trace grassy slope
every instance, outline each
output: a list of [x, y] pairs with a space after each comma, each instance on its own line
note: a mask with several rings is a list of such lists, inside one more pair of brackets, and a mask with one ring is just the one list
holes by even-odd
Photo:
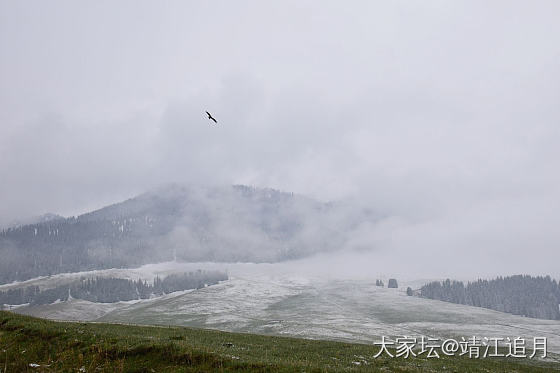
[[[88, 372], [134, 372], [247, 371], [271, 372], [319, 371], [450, 372], [546, 372], [560, 369], [559, 364], [541, 363], [526, 359], [518, 360], [506, 359], [470, 359], [462, 357], [447, 357], [439, 359], [413, 358], [409, 359], [384, 357], [372, 359], [379, 347], [368, 345], [233, 333], [178, 327], [158, 327], [119, 325], [113, 324], [56, 322], [0, 311], [0, 372], [51, 371], [68, 371], [75, 372], [82, 367]], [[41, 364], [39, 368], [30, 368], [29, 363]], [[362, 361], [361, 365], [355, 365], [355, 361]]]

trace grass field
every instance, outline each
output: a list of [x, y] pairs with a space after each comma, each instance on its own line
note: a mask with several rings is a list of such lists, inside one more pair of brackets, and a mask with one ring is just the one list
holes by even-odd
[[[150, 279], [157, 275], [162, 276], [176, 272], [182, 273], [198, 269], [227, 270], [230, 275], [230, 280], [194, 291], [178, 292], [140, 301], [111, 303], [95, 303], [77, 299], [53, 304], [16, 308], [13, 312], [49, 319], [149, 325], [172, 325], [235, 332], [370, 344], [384, 335], [394, 338], [401, 336], [423, 336], [442, 339], [473, 336], [510, 338], [523, 337], [530, 341], [534, 337], [546, 337], [550, 356], [560, 362], [560, 321], [535, 319], [513, 315], [482, 308], [407, 296], [404, 290], [408, 286], [416, 288], [425, 281], [408, 282], [401, 280], [399, 290], [377, 287], [373, 279], [336, 279], [306, 274], [294, 264], [252, 264], [182, 263], [178, 262], [153, 264], [134, 269], [118, 269], [58, 275], [47, 278], [30, 280], [36, 285], [46, 288], [60, 285], [70, 278], [97, 276], [116, 276], [133, 279], [142, 278]], [[29, 283], [0, 285], [0, 289], [29, 286]]]
[[364, 371], [381, 372], [541, 372], [560, 371], [560, 364], [539, 362], [534, 360], [490, 359], [471, 359], [464, 357], [444, 357], [437, 359], [421, 357], [409, 358], [373, 357], [379, 347], [371, 345], [267, 336], [178, 327], [139, 326], [99, 323], [56, 322], [0, 311], [0, 372], [79, 372], [202, 372], [225, 371], [286, 372]]

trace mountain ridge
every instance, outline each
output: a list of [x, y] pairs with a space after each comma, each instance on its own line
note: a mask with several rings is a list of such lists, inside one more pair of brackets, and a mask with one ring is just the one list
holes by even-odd
[[7, 259], [0, 263], [0, 283], [57, 273], [117, 267], [127, 267], [170, 260], [234, 262], [238, 261], [273, 262], [304, 257], [322, 251], [336, 250], [344, 245], [346, 232], [364, 217], [359, 213], [351, 217], [336, 204], [320, 202], [308, 197], [269, 188], [260, 188], [238, 185], [215, 187], [188, 186], [179, 184], [170, 184], [78, 216], [5, 229], [0, 232], [0, 255]]
[[4, 229], [15, 228], [22, 226], [29, 225], [38, 224], [48, 222], [55, 220], [65, 219], [65, 217], [54, 213], [48, 212], [43, 214], [22, 219], [18, 219], [14, 220], [7, 224]]

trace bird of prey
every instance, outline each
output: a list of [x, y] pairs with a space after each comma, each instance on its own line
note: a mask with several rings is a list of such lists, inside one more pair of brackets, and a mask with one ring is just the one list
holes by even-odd
[[208, 119], [212, 120], [213, 121], [217, 124], [217, 121], [207, 110], [206, 113], [208, 115]]

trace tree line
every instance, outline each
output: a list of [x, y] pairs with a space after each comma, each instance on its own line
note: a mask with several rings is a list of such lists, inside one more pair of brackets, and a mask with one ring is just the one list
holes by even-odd
[[109, 303], [121, 301], [144, 299], [183, 290], [197, 289], [229, 279], [226, 273], [218, 271], [199, 271], [180, 274], [171, 274], [164, 278], [156, 277], [151, 284], [140, 279], [135, 281], [121, 278], [105, 278], [101, 277], [82, 279], [73, 283], [58, 286], [54, 288], [42, 290], [37, 286], [31, 286], [4, 291], [0, 291], [0, 305], [6, 304], [13, 305], [29, 304], [34, 305], [49, 304], [59, 301], [66, 301], [70, 298], [81, 299], [93, 302]]
[[[75, 217], [63, 218], [0, 230], [0, 284], [27, 280], [35, 277], [100, 269], [137, 267], [144, 264], [170, 261], [271, 262], [299, 258], [319, 250], [331, 250], [341, 245], [345, 236], [339, 226], [332, 226], [332, 214], [338, 214], [337, 207], [279, 191], [241, 186], [201, 189], [176, 186], [170, 186]], [[307, 224], [326, 234], [308, 235]]]
[[523, 316], [542, 319], [560, 320], [560, 284], [549, 276], [545, 276], [513, 275], [515, 276], [500, 277], [490, 280], [480, 280], [473, 282], [469, 282], [465, 286], [462, 281], [448, 280], [431, 282], [421, 287], [420, 291], [421, 297], [486, 308]]
[[155, 220], [144, 216], [135, 216], [128, 218], [123, 217], [112, 220], [89, 220], [82, 218], [71, 218], [7, 229], [0, 231], [0, 283], [25, 280], [35, 277], [67, 272], [76, 272], [96, 269], [134, 267], [150, 262], [168, 261], [173, 259], [169, 251], [155, 250], [155, 242], [164, 234], [171, 230], [171, 225], [164, 219]]

